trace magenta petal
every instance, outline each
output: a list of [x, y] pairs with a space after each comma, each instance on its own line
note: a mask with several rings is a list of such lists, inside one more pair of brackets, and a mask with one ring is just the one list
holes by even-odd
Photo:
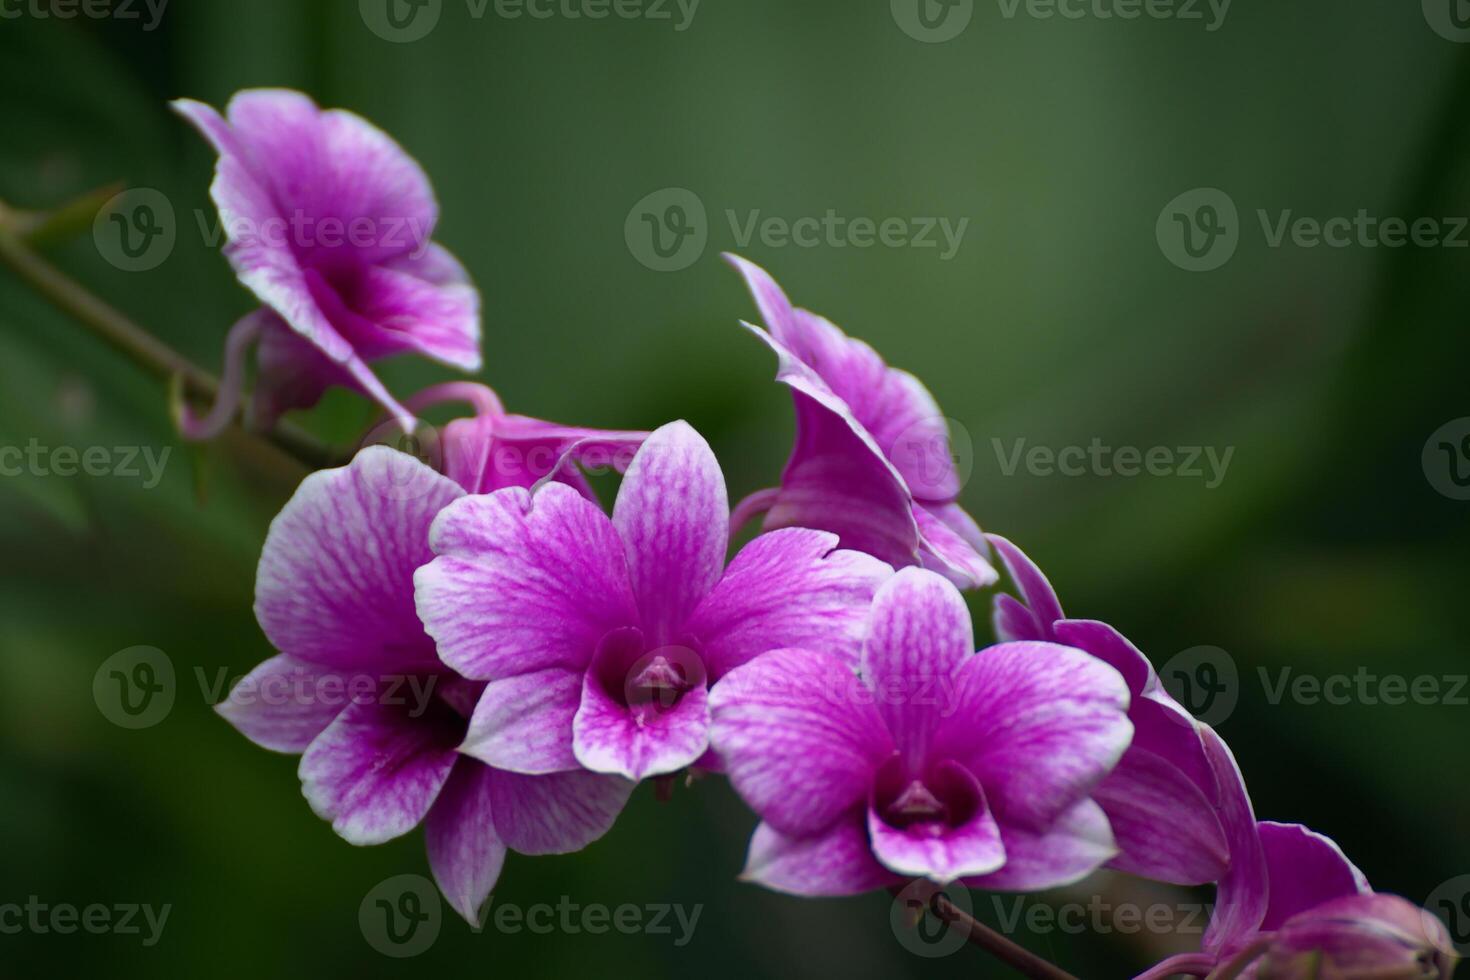
[[[955, 504], [932, 506], [915, 504], [914, 515], [921, 537], [921, 562], [924, 567], [942, 574], [958, 587], [967, 590], [985, 588], [998, 580], [998, 574], [985, 556], [984, 540], [971, 519]], [[974, 537], [966, 532], [974, 529]]]
[[413, 571], [430, 560], [429, 527], [440, 510], [463, 494], [459, 487], [413, 457], [377, 445], [361, 451], [347, 467], [310, 474], [271, 524], [257, 572], [255, 612], [264, 632], [276, 650], [341, 671], [368, 670], [376, 672], [439, 669], [439, 661], [414, 609]]
[[415, 576], [418, 613], [446, 663], [467, 677], [489, 680], [553, 667], [580, 670], [588, 665], [601, 637], [611, 630], [637, 621], [621, 542], [611, 522], [599, 508], [565, 485], [548, 484], [534, 495], [518, 487], [464, 499], [445, 509], [433, 526], [431, 542], [438, 557]]
[[1130, 743], [1133, 729], [1126, 716], [1129, 700], [1126, 685], [1118, 672], [1081, 651], [1048, 643], [1016, 642], [989, 647], [966, 660], [956, 676], [955, 709], [946, 716], [933, 736], [932, 757], [960, 762], [979, 778], [1003, 827], [1015, 823], [1033, 830], [1043, 830], [1085, 796], [1112, 770]]
[[1301, 825], [1259, 821], [1257, 827], [1269, 877], [1269, 903], [1260, 927], [1261, 931], [1274, 931], [1295, 915], [1332, 900], [1372, 892], [1363, 873], [1351, 863], [1334, 841]]
[[1147, 878], [1184, 885], [1198, 885], [1218, 881], [1228, 865], [1229, 849], [1212, 802], [1175, 765], [1134, 743], [1111, 774], [1093, 791], [1093, 797], [1103, 808], [1112, 826], [1120, 853], [1111, 865], [1115, 869]]
[[[1017, 640], [1053, 640], [1052, 624], [1063, 618], [1062, 608], [1054, 590], [1044, 574], [1028, 556], [1006, 538], [991, 533], [988, 539], [1002, 560], [1010, 577], [1020, 594], [1020, 598], [1029, 612], [1032, 623], [1024, 624], [1014, 607], [1007, 607], [1005, 619], [997, 618], [998, 639], [1002, 641]], [[996, 597], [998, 614], [1000, 598]]]
[[813, 372], [763, 330], [746, 326], [777, 353], [780, 364], [777, 379], [792, 388], [797, 416], [796, 443], [783, 475], [780, 491], [766, 518], [765, 528], [808, 527], [838, 533], [842, 547], [869, 553], [897, 567], [917, 564], [920, 537], [913, 511], [913, 498], [897, 471], [842, 401]]
[[625, 545], [629, 571], [642, 617], [642, 627], [653, 647], [679, 641], [676, 634], [719, 579], [724, 568], [729, 536], [729, 506], [723, 474], [708, 443], [685, 421], [666, 424], [651, 434], [635, 457], [618, 492], [612, 519]]
[[733, 671], [715, 686], [711, 699], [711, 740], [736, 791], [761, 817], [787, 834], [804, 835], [819, 832], [836, 818], [868, 798], [877, 768], [894, 753], [893, 742], [865, 687], [844, 661], [830, 654], [801, 650], [782, 650], [766, 654]]
[[1075, 883], [1113, 858], [1117, 851], [1108, 821], [1100, 806], [1091, 800], [1082, 800], [1064, 812], [1043, 831], [1035, 832], [1002, 822], [1001, 829], [1006, 855], [1006, 864], [995, 873], [964, 880], [967, 886], [998, 891], [1039, 891]]
[[298, 768], [304, 795], [317, 815], [332, 822], [334, 830], [351, 844], [366, 845], [382, 843], [412, 830], [427, 814], [459, 758], [454, 746], [458, 740], [450, 726], [436, 723], [437, 717], [411, 718], [403, 708], [375, 703], [351, 704], [309, 745]]
[[480, 297], [461, 266], [449, 253], [435, 244], [421, 256], [405, 255], [363, 270], [350, 302], [353, 311], [380, 332], [378, 342], [390, 348], [389, 352], [412, 350], [467, 371], [480, 369]]
[[817, 834], [800, 837], [786, 836], [764, 821], [758, 826], [751, 840], [745, 868], [740, 878], [779, 892], [806, 897], [842, 896], [863, 893], [902, 882], [902, 878], [882, 866], [870, 850], [862, 809], [854, 809]]
[[322, 678], [334, 676], [329, 669], [285, 655], [279, 655], [263, 662], [242, 679], [215, 708], [220, 715], [255, 744], [272, 751], [299, 754], [327, 727], [346, 705], [346, 683], [341, 684], [342, 697], [324, 696], [321, 685]]
[[579, 770], [545, 775], [520, 775], [496, 770], [493, 774], [491, 791], [496, 829], [509, 847], [520, 853], [534, 855], [573, 853], [582, 849], [601, 837], [609, 830], [627, 802], [634, 784], [624, 779]]
[[1219, 815], [1230, 849], [1230, 865], [1217, 884], [1215, 912], [1203, 939], [1203, 948], [1210, 952], [1230, 951], [1255, 935], [1266, 915], [1270, 898], [1265, 855], [1250, 799], [1237, 763], [1229, 748], [1212, 728], [1202, 725], [1201, 732], [1207, 754], [1219, 786]]
[[950, 682], [963, 662], [974, 654], [973, 630], [968, 608], [956, 587], [936, 573], [909, 567], [899, 572], [878, 590], [871, 610], [870, 631], [861, 655], [861, 673], [866, 684], [874, 693], [878, 710], [910, 770], [918, 773], [926, 765], [931, 734], [951, 702]]
[[498, 769], [533, 775], [576, 769], [579, 765], [572, 750], [572, 723], [580, 701], [583, 675], [580, 671], [552, 668], [487, 683], [474, 710], [461, 752]]
[[829, 653], [855, 666], [866, 629], [870, 604], [879, 586], [893, 574], [890, 566], [861, 552], [837, 550], [837, 537], [827, 532], [793, 528], [766, 533], [752, 540], [733, 558], [721, 580], [699, 605], [684, 628], [698, 639], [712, 681], [772, 648], [795, 647]]
[[986, 803], [983, 790], [975, 777], [961, 766], [949, 763], [929, 775], [927, 782], [933, 784], [945, 780], [958, 783], [973, 804], [973, 810], [964, 821], [942, 828], [934, 824], [921, 824], [907, 828], [892, 826], [871, 804], [868, 811], [868, 828], [874, 854], [885, 867], [904, 875], [926, 877], [942, 885], [961, 877], [985, 874], [1001, 867], [1006, 861], [1006, 852], [1001, 840], [1001, 831]]
[[701, 683], [683, 693], [675, 704], [663, 710], [630, 708], [607, 690], [595, 672], [589, 672], [584, 679], [581, 702], [573, 723], [573, 745], [576, 758], [582, 766], [595, 772], [620, 775], [636, 781], [646, 777], [675, 772], [696, 762], [709, 747], [709, 710], [707, 688]]
[[491, 805], [492, 769], [466, 758], [455, 765], [425, 821], [425, 837], [429, 863], [436, 881], [452, 907], [473, 926], [479, 927], [481, 909], [497, 881], [505, 860], [506, 846], [496, 832]]

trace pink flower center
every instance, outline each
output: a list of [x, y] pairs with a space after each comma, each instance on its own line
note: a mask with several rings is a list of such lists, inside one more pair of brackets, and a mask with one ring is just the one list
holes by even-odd
[[703, 662], [691, 643], [670, 645], [647, 650], [643, 633], [634, 627], [609, 631], [600, 642], [592, 666], [594, 676], [609, 697], [641, 718], [674, 710], [685, 693], [707, 683]]

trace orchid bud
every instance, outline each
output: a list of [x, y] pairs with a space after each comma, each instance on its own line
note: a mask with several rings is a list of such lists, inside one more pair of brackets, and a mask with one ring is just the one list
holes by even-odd
[[1332, 900], [1289, 919], [1276, 934], [1256, 974], [1259, 980], [1444, 980], [1451, 977], [1458, 959], [1447, 930], [1438, 919], [1399, 897], [1385, 894], [1360, 894]]

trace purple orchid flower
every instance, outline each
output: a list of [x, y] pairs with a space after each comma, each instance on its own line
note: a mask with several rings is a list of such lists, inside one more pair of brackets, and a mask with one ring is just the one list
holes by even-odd
[[990, 540], [1021, 595], [1021, 600], [1005, 594], [995, 596], [993, 619], [997, 640], [1055, 642], [1083, 650], [1115, 668], [1127, 680], [1131, 695], [1130, 717], [1136, 733], [1126, 755], [1093, 795], [1110, 819], [1121, 852], [1109, 865], [1124, 872], [1178, 884], [1195, 885], [1218, 881], [1230, 860], [1229, 846], [1216, 811], [1220, 794], [1215, 775], [1208, 761], [1197, 721], [1168, 694], [1147, 658], [1114, 628], [1102, 622], [1064, 618], [1061, 605], [1049, 581], [1026, 554], [1005, 538], [991, 534]]
[[1043, 642], [1005, 643], [975, 653], [971, 620], [961, 594], [946, 578], [925, 569], [900, 570], [876, 595], [858, 664], [824, 651], [794, 648], [770, 652], [731, 672], [713, 691], [713, 743], [736, 790], [763, 819], [753, 836], [744, 877], [776, 890], [805, 896], [849, 895], [920, 877], [942, 884], [958, 879], [974, 887], [1021, 891], [1045, 889], [1078, 880], [1116, 854], [1107, 816], [1090, 795], [1126, 750], [1133, 730], [1127, 718], [1129, 691], [1119, 672], [1078, 650]]
[[725, 256], [744, 277], [766, 324], [766, 329], [743, 324], [775, 352], [779, 360], [778, 379], [792, 389], [797, 415], [797, 438], [779, 488], [757, 492], [737, 506], [735, 527], [764, 511], [766, 530], [800, 525], [838, 533], [843, 547], [864, 551], [899, 567], [919, 565], [941, 572], [962, 588], [984, 588], [998, 578], [987, 558], [987, 545], [976, 524], [957, 502], [962, 484], [952, 455], [948, 425], [932, 395], [913, 374], [889, 367], [869, 345], [849, 337], [828, 320], [793, 305], [771, 276], [761, 268], [737, 256]]
[[342, 385], [362, 392], [410, 426], [412, 419], [367, 366], [369, 361], [411, 351], [468, 371], [479, 370], [480, 300], [463, 267], [448, 251], [431, 241], [439, 211], [428, 179], [418, 164], [390, 137], [360, 117], [344, 110], [323, 111], [301, 92], [262, 89], [237, 93], [223, 116], [205, 104], [181, 98], [172, 107], [197, 127], [220, 155], [211, 189], [227, 240], [225, 253], [238, 278], [264, 304], [238, 322], [228, 334], [223, 390], [208, 416], [196, 420], [182, 404], [178, 408], [180, 429], [189, 439], [210, 439], [230, 423], [239, 407], [246, 351], [258, 341], [258, 373], [250, 410], [252, 424], [265, 427], [287, 410], [312, 406], [329, 385]]
[[464, 676], [488, 682], [471, 720], [464, 751], [499, 769], [532, 774], [577, 767], [638, 779], [673, 772], [702, 759], [708, 749], [708, 684], [769, 649], [797, 643], [838, 655], [856, 649], [868, 603], [892, 569], [868, 555], [838, 549], [835, 534], [792, 528], [753, 539], [726, 567], [730, 519], [724, 477], [706, 441], [686, 423], [674, 422], [655, 431], [635, 456], [619, 491], [612, 517], [571, 488], [552, 481], [531, 492], [517, 487], [465, 498], [449, 506], [434, 523], [430, 541], [438, 557], [416, 574], [418, 611], [444, 662]]
[[1332, 840], [1301, 825], [1257, 820], [1241, 772], [1230, 750], [1211, 728], [1200, 726], [1206, 751], [1221, 790], [1220, 813], [1230, 842], [1231, 864], [1218, 884], [1215, 914], [1203, 939], [1201, 952], [1170, 957], [1135, 980], [1159, 980], [1180, 974], [1194, 976], [1221, 975], [1250, 980], [1308, 980], [1319, 977], [1432, 980], [1449, 977], [1456, 961], [1447, 930], [1430, 916], [1414, 909], [1418, 923], [1410, 924], [1398, 899], [1373, 892], [1364, 876]]
[[[382, 446], [369, 446], [346, 467], [310, 475], [271, 525], [257, 576], [256, 613], [265, 635], [280, 653], [257, 667], [217, 710], [253, 742], [273, 751], [303, 754], [299, 770], [305, 796], [315, 812], [352, 844], [374, 844], [394, 839], [424, 822], [430, 867], [450, 903], [472, 924], [499, 874], [507, 849], [527, 854], [567, 853], [581, 849], [607, 832], [631, 792], [630, 781], [583, 771], [576, 763], [531, 776], [494, 768], [462, 752], [470, 717], [486, 685], [462, 678], [444, 666], [415, 612], [413, 572], [434, 558], [429, 546], [430, 525], [442, 509], [465, 496], [466, 487], [409, 456]], [[598, 438], [617, 445], [642, 434], [574, 430], [536, 420], [485, 413], [480, 423], [452, 440], [464, 459], [494, 458], [496, 421], [514, 417], [516, 433], [535, 431], [538, 439], [559, 447], [576, 447]], [[469, 486], [541, 479], [528, 472], [465, 467], [459, 473]], [[488, 409], [500, 404], [488, 390], [438, 392], [469, 397]]]
[[583, 470], [625, 472], [649, 432], [606, 430], [570, 426], [506, 412], [498, 396], [487, 386], [469, 382], [450, 382], [425, 389], [406, 401], [415, 413], [446, 402], [465, 402], [475, 410], [472, 416], [453, 419], [441, 431], [437, 448], [441, 471], [471, 494], [484, 494], [511, 487], [531, 488], [546, 480], [567, 484], [595, 503], [597, 498]]

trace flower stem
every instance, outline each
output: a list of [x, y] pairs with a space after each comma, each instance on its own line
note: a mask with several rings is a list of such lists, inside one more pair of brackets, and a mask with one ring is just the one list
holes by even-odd
[[1031, 980], [1078, 980], [1074, 976], [1047, 960], [1013, 942], [960, 909], [941, 891], [936, 891], [927, 909], [943, 921], [965, 929], [969, 941]]
[[[0, 262], [58, 309], [111, 345], [134, 363], [166, 383], [178, 377], [190, 393], [214, 398], [220, 389], [218, 380], [94, 295], [31, 249], [21, 237], [10, 230], [0, 227]], [[340, 461], [338, 453], [303, 430], [288, 424], [278, 424], [269, 431], [259, 435], [309, 468], [320, 468]]]

